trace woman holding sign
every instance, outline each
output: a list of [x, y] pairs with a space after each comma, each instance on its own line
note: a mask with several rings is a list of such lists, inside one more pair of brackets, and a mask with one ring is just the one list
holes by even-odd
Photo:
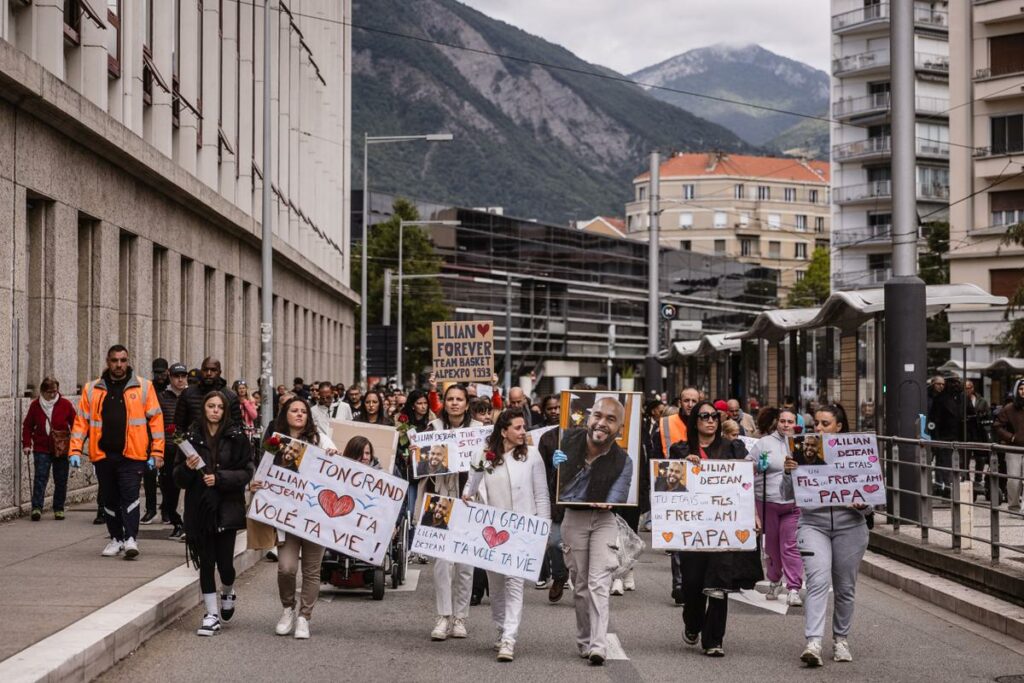
[[[520, 410], [507, 409], [500, 414], [484, 450], [477, 458], [462, 495], [467, 502], [482, 490], [489, 506], [550, 519], [551, 512], [545, 463], [536, 447], [526, 446], [527, 432], [525, 417]], [[524, 579], [487, 571], [488, 584], [490, 588], [492, 617], [498, 632], [496, 646], [498, 662], [513, 661], [514, 648], [522, 613]]]
[[[254, 471], [249, 440], [239, 425], [232, 424], [225, 395], [213, 390], [204, 397], [200, 417], [188, 437], [191, 448], [184, 445], [179, 449], [173, 472], [175, 483], [185, 492], [184, 523], [189, 558], [198, 566], [205, 613], [197, 635], [211, 637], [221, 631], [221, 619], [228, 622], [234, 614], [236, 597], [233, 587], [236, 573], [233, 564], [236, 531], [246, 527], [246, 518], [244, 493]], [[219, 605], [214, 571], [219, 572], [222, 586]]]
[[[723, 641], [726, 629], [728, 606], [728, 593], [752, 588], [763, 576], [758, 550], [707, 552], [685, 551], [680, 553], [682, 570], [684, 642], [689, 645], [696, 644], [699, 638], [705, 655], [712, 657], [724, 657]], [[687, 440], [671, 445], [669, 456], [673, 459], [685, 458], [698, 468], [703, 460], [733, 460], [746, 458], [746, 448], [740, 440], [728, 441], [722, 438], [720, 413], [711, 401], [701, 401], [692, 409], [687, 420]], [[760, 521], [755, 510], [755, 531], [760, 532]]]
[[[473, 567], [436, 558], [433, 565], [437, 618], [430, 637], [435, 641], [443, 641], [449, 637], [458, 638], [468, 637], [465, 621], [468, 616], [472, 587]], [[436, 431], [481, 426], [480, 422], [472, 419], [469, 410], [469, 397], [466, 387], [460, 384], [452, 384], [444, 391], [443, 406], [439, 417], [429, 423], [427, 431]], [[420, 496], [433, 493], [454, 498], [458, 498], [469, 477], [464, 473], [453, 473], [442, 475], [425, 477]], [[416, 510], [423, 509], [421, 500], [417, 505]]]
[[[830, 586], [834, 594], [833, 633], [833, 660], [837, 662], [851, 662], [852, 657], [847, 638], [852, 625], [856, 580], [861, 561], [867, 547], [869, 534], [865, 516], [871, 510], [867, 506], [802, 508], [798, 530], [798, 542], [807, 576], [807, 586], [805, 602], [805, 636], [808, 641], [800, 659], [811, 668], [823, 665], [822, 646]], [[850, 432], [845, 410], [838, 404], [820, 407], [815, 414], [815, 431], [824, 434]], [[791, 457], [786, 458], [783, 486], [790, 496], [793, 492], [791, 474], [799, 464]]]

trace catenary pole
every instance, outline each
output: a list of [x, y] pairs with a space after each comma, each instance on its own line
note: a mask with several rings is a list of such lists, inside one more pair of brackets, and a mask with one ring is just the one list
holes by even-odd
[[273, 247], [271, 192], [271, 84], [271, 59], [270, 0], [264, 0], [263, 33], [263, 156], [262, 201], [261, 286], [262, 290], [261, 313], [261, 423], [263, 432], [268, 428], [273, 414], [274, 386], [273, 362]]
[[660, 338], [659, 287], [660, 281], [659, 267], [660, 249], [660, 233], [659, 226], [660, 214], [659, 203], [660, 181], [660, 153], [653, 151], [650, 158], [649, 214], [649, 241], [648, 270], [649, 276], [648, 309], [648, 344], [645, 362], [645, 389], [648, 394], [652, 391], [661, 393], [661, 367], [657, 360]]

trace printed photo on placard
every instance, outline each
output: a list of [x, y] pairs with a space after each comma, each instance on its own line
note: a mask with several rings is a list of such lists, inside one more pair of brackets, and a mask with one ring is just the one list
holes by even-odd
[[788, 437], [791, 456], [799, 465], [821, 465], [825, 464], [825, 458], [821, 438], [819, 434], [802, 434]]
[[444, 530], [448, 529], [453, 507], [453, 499], [434, 494], [429, 494], [425, 497], [423, 514], [420, 519], [420, 525], [427, 527]]
[[416, 463], [416, 477], [432, 476], [451, 473], [448, 467], [448, 445], [437, 443], [425, 448], [412, 446], [411, 451]]
[[[557, 475], [556, 502], [563, 504], [590, 504], [595, 503], [632, 506], [638, 504], [641, 420], [640, 415], [641, 394], [629, 392], [585, 391], [565, 391], [561, 393], [559, 449], [568, 457], [558, 468]], [[596, 455], [596, 459], [586, 468], [586, 460]]]
[[651, 465], [651, 474], [655, 492], [686, 492], [686, 470], [687, 460], [652, 460]]

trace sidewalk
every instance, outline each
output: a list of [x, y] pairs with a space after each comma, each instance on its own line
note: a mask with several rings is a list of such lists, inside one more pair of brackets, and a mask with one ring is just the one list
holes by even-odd
[[[200, 600], [197, 570], [185, 567], [185, 544], [166, 538], [172, 528], [157, 524], [140, 527], [139, 541], [141, 556], [134, 561], [99, 556], [108, 539], [105, 525], [93, 525], [95, 503], [71, 507], [64, 522], [56, 522], [48, 511], [41, 522], [31, 522], [27, 516], [0, 525], [0, 629], [0, 680], [62, 680], [68, 676], [89, 680]], [[242, 573], [258, 559], [257, 553], [244, 551], [244, 532], [236, 546], [236, 569]]]

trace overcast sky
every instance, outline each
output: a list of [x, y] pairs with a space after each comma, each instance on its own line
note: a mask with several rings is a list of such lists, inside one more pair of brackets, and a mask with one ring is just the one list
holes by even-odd
[[771, 51], [828, 71], [830, 58], [830, 0], [636, 0], [629, 2], [622, 0], [459, 0], [473, 8], [566, 48], [585, 60], [627, 74], [692, 49], [719, 43], [741, 44], [756, 43]]

